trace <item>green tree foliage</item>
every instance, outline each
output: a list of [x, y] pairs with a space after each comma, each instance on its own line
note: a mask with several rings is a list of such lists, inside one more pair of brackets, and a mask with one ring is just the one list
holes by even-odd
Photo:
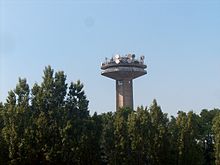
[[177, 165], [178, 163], [179, 158], [178, 151], [179, 153], [178, 148], [179, 150], [178, 142], [179, 130], [177, 124], [177, 119], [173, 116], [171, 116], [170, 122], [168, 124], [169, 141], [169, 160], [170, 164]]
[[114, 138], [115, 144], [114, 153], [115, 161], [119, 164], [129, 164], [131, 155], [130, 141], [128, 131], [128, 127], [127, 123], [129, 114], [133, 113], [131, 112], [133, 111], [129, 108], [123, 108], [125, 109], [121, 109], [115, 113], [114, 128]]
[[153, 100], [153, 103], [149, 109], [150, 116], [152, 125], [150, 139], [150, 160], [151, 164], [155, 164], [162, 165], [169, 164], [169, 142], [168, 125], [169, 119], [168, 121], [167, 114], [164, 114], [161, 109], [159, 105], [158, 107], [156, 100]]
[[26, 81], [26, 79], [23, 79], [19, 78], [19, 82], [14, 91], [10, 91], [5, 105], [5, 109], [2, 114], [4, 121], [4, 128], [2, 129], [2, 133], [8, 147], [9, 157], [11, 164], [15, 164], [15, 162], [19, 162], [21, 163], [25, 162], [25, 157], [27, 156], [25, 152], [27, 151], [25, 145], [26, 147], [26, 142], [27, 142], [25, 138], [26, 134], [26, 129], [28, 126], [28, 114], [30, 110], [29, 107], [29, 87]]
[[[1, 144], [5, 143], [7, 147], [4, 152], [2, 152], [1, 157], [2, 161], [4, 157], [3, 153], [8, 153], [9, 164], [40, 164], [38, 163], [47, 164], [61, 163], [70, 164], [86, 164], [100, 161], [99, 156], [99, 138], [101, 129], [101, 123], [97, 121], [99, 117], [95, 115], [92, 117], [89, 116], [88, 105], [88, 101], [83, 90], [83, 84], [79, 81], [70, 84], [69, 89], [66, 83], [66, 75], [62, 72], [56, 72], [55, 75], [52, 68], [49, 66], [44, 69], [43, 81], [40, 85], [35, 84], [31, 90], [31, 95], [26, 79], [20, 79], [14, 91], [10, 91], [6, 103], [0, 107], [1, 111], [0, 122], [1, 120]], [[95, 128], [100, 128], [99, 131]]]
[[220, 111], [215, 117], [213, 121], [213, 125], [212, 129], [214, 133], [214, 139], [215, 141], [214, 140], [215, 154], [215, 159], [216, 159], [215, 161], [216, 165], [220, 164]]
[[198, 164], [199, 165], [203, 163], [202, 149], [200, 143], [199, 145], [200, 140], [199, 133], [199, 127], [198, 116], [194, 113], [191, 111], [187, 114], [184, 112], [180, 112], [182, 111], [178, 112], [178, 116], [176, 120], [178, 131], [177, 148], [178, 146], [178, 164], [181, 165], [190, 164], [194, 165]]
[[100, 140], [101, 158], [103, 164], [115, 164], [116, 159], [115, 154], [115, 147], [114, 142], [115, 144], [114, 127], [114, 114], [112, 112], [108, 112], [100, 115], [102, 125], [101, 138]]
[[66, 76], [63, 71], [55, 72], [49, 65], [44, 70], [41, 84], [35, 83], [31, 89], [30, 89], [26, 79], [19, 78], [18, 83], [14, 90], [9, 91], [5, 104], [0, 103], [0, 164], [55, 164], [98, 165], [115, 165], [119, 164], [130, 165], [136, 164], [143, 165], [212, 165], [220, 163], [220, 109], [206, 110], [202, 110], [199, 116], [191, 111], [187, 113], [180, 111], [176, 117], [172, 116], [168, 118], [167, 114], [162, 112], [162, 110], [155, 99], [149, 108], [139, 107], [135, 110], [128, 108], [121, 108], [119, 111], [100, 114], [95, 113], [90, 116], [88, 107], [89, 103], [84, 91], [84, 85], [79, 81], [66, 84]]
[[203, 149], [205, 162], [206, 165], [213, 165], [215, 164], [214, 147], [214, 142], [212, 126], [213, 126], [213, 122], [212, 122], [215, 117], [219, 111], [219, 109], [215, 109], [211, 110], [203, 109], [200, 114], [200, 127], [201, 125], [200, 131], [201, 141], [203, 145]]
[[138, 107], [136, 112], [130, 114], [128, 120], [128, 128], [129, 138], [131, 142], [131, 156], [132, 154], [131, 164], [137, 164], [139, 165], [144, 164], [148, 164], [150, 160], [150, 155], [149, 157], [150, 149], [150, 142], [152, 125], [149, 112], [148, 112], [147, 108], [142, 107]]
[[2, 103], [0, 103], [0, 164], [3, 164], [8, 161], [8, 147], [4, 138], [2, 130], [4, 127], [5, 126], [3, 118], [4, 107]]

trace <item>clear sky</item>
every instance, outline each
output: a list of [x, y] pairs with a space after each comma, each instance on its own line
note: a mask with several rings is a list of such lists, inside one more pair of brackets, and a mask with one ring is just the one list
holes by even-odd
[[133, 53], [137, 56], [145, 55], [145, 61], [148, 66], [148, 74], [134, 81], [134, 100], [135, 108], [139, 105], [149, 106], [155, 97], [164, 112], [175, 116], [178, 110], [199, 112], [203, 108], [220, 108], [220, 0], [95, 0], [4, 0], [0, 0], [0, 101], [5, 101], [8, 91], [16, 86], [19, 77], [26, 78], [31, 87], [36, 82], [41, 83], [44, 66], [51, 65], [56, 71], [62, 70], [66, 73], [68, 82], [80, 79], [84, 83], [87, 96], [90, 101], [90, 111], [100, 113], [110, 111], [115, 111], [115, 82], [100, 75], [100, 64], [107, 57], [111, 57], [117, 53], [122, 54]]

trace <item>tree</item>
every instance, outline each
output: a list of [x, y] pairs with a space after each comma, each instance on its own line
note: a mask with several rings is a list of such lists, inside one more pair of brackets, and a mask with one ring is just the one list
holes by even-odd
[[171, 118], [168, 124], [168, 128], [169, 136], [170, 137], [169, 140], [169, 146], [170, 144], [169, 150], [170, 148], [169, 153], [170, 151], [169, 161], [171, 165], [177, 165], [178, 163], [178, 143], [177, 139], [178, 139], [179, 132], [177, 124], [177, 119], [173, 116], [171, 116]]
[[219, 109], [215, 109], [211, 110], [203, 109], [200, 114], [200, 129], [201, 139], [203, 147], [204, 156], [205, 162], [206, 165], [213, 165], [215, 164], [214, 155], [214, 134], [212, 128], [213, 124], [213, 120], [216, 115], [220, 110]]
[[197, 165], [203, 164], [204, 159], [203, 161], [202, 150], [201, 145], [198, 143], [200, 142], [199, 135], [199, 127], [198, 116], [194, 113], [191, 111], [187, 113], [179, 111], [178, 114], [177, 121], [176, 119], [179, 134], [178, 137], [177, 141], [178, 147], [178, 164], [181, 165], [192, 164], [194, 165], [199, 164]]
[[133, 110], [132, 110], [129, 108], [122, 108], [115, 113], [114, 128], [114, 135], [115, 145], [114, 158], [116, 163], [119, 164], [129, 164], [130, 162], [131, 150], [129, 137], [128, 132], [128, 128], [127, 123], [129, 114], [131, 114]]
[[8, 161], [8, 147], [3, 135], [3, 131], [2, 131], [5, 125], [4, 123], [3, 116], [4, 110], [5, 110], [3, 105], [4, 104], [0, 103], [0, 164], [6, 164]]
[[59, 130], [62, 117], [61, 113], [62, 109], [62, 104], [64, 104], [64, 100], [63, 100], [65, 95], [66, 89], [66, 85], [65, 83], [66, 77], [63, 72], [59, 72], [55, 73], [55, 78], [54, 75], [54, 70], [49, 66], [45, 68], [43, 78], [41, 85], [35, 84], [32, 90], [32, 96], [31, 100], [32, 104], [32, 120], [33, 118], [32, 125], [33, 130], [31, 133], [32, 141], [33, 141], [32, 145], [33, 151], [33, 162], [37, 163], [40, 159], [44, 163], [52, 163], [52, 161], [56, 161], [59, 163], [61, 160], [60, 152], [61, 140]]
[[101, 121], [102, 122], [101, 139], [100, 138], [101, 142], [100, 146], [101, 152], [101, 159], [103, 164], [115, 164], [116, 159], [115, 154], [115, 144], [114, 127], [114, 117], [115, 117], [113, 113], [111, 112], [107, 112], [109, 113], [104, 113], [100, 115]]
[[25, 160], [27, 156], [26, 139], [25, 141], [26, 133], [26, 129], [29, 123], [29, 120], [28, 115], [30, 111], [29, 106], [29, 87], [26, 81], [26, 79], [23, 79], [19, 78], [19, 81], [14, 91], [10, 91], [7, 99], [7, 103], [5, 105], [5, 109], [3, 113], [4, 122], [5, 124], [3, 129], [3, 133], [4, 139], [8, 147], [8, 148], [10, 163], [14, 164], [16, 162], [25, 163]]
[[150, 151], [149, 149], [151, 144], [149, 142], [151, 134], [151, 130], [152, 126], [150, 116], [148, 110], [142, 106], [143, 107], [138, 107], [136, 112], [131, 113], [128, 118], [128, 128], [129, 138], [131, 142], [131, 149], [132, 159], [130, 163], [131, 164], [137, 164], [139, 165], [144, 164], [148, 164], [149, 162], [149, 157]]
[[215, 141], [214, 140], [215, 154], [215, 160], [216, 158], [215, 162], [217, 165], [220, 164], [220, 113], [218, 113], [215, 117], [213, 121], [213, 125], [212, 129], [214, 133], [214, 139]]
[[82, 161], [91, 161], [88, 159], [84, 159], [84, 157], [88, 157], [88, 156], [87, 152], [91, 152], [87, 150], [87, 146], [89, 135], [89, 130], [88, 130], [91, 125], [88, 127], [90, 121], [88, 107], [88, 103], [89, 103], [83, 90], [83, 84], [79, 81], [75, 82], [77, 83], [71, 83], [69, 87], [69, 90], [65, 104], [65, 109], [64, 122], [63, 120], [64, 126], [61, 132], [63, 144], [63, 149], [65, 149], [66, 156], [65, 154], [65, 156], [68, 163], [77, 163], [81, 164], [85, 162]]
[[152, 125], [150, 139], [150, 156], [149, 154], [150, 160], [150, 164], [155, 164], [160, 165], [169, 164], [169, 159], [168, 161], [169, 155], [169, 142], [168, 125], [169, 119], [168, 121], [167, 114], [164, 114], [161, 109], [160, 106], [157, 105], [157, 101], [155, 100], [153, 100], [153, 102], [149, 109], [150, 116]]

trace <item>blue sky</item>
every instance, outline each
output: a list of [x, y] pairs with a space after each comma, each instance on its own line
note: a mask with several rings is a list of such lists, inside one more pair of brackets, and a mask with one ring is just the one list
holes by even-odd
[[220, 1], [214, 0], [126, 0], [120, 0], [116, 1], [106, 0], [101, 1], [49, 0], [0, 0], [0, 101], [4, 101], [9, 90], [15, 88], [19, 76], [26, 78], [31, 87], [36, 82], [41, 83], [44, 66], [51, 65], [56, 71], [63, 70], [67, 75], [67, 82], [74, 81], [79, 79], [84, 83], [87, 96], [90, 101], [90, 111], [100, 113], [110, 111], [115, 111], [115, 85], [114, 81], [101, 76], [100, 64], [107, 57], [111, 57], [117, 53], [122, 54], [133, 53], [137, 56], [145, 55], [145, 61], [148, 66], [148, 74], [134, 81], [134, 101], [135, 107], [140, 105], [149, 106], [155, 97], [164, 112], [174, 116], [178, 110], [199, 112], [203, 108], [220, 108]]

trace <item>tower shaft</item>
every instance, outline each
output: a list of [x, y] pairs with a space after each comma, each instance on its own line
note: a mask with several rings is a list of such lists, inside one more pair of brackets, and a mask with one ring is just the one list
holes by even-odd
[[116, 80], [116, 110], [118, 110], [123, 107], [129, 107], [133, 109], [133, 81], [128, 79], [124, 79], [122, 80]]

